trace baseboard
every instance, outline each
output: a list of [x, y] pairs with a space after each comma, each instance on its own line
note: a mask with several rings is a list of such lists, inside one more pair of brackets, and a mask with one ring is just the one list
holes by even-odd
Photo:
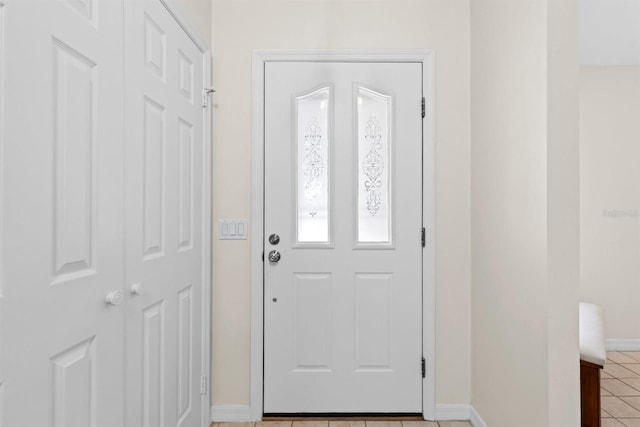
[[605, 344], [607, 351], [640, 351], [640, 339], [606, 339]]
[[230, 404], [226, 405], [211, 405], [211, 422], [251, 422], [251, 413], [249, 405], [235, 405]]
[[470, 405], [464, 404], [436, 404], [435, 413], [435, 417], [436, 421], [462, 421], [470, 419]]
[[470, 406], [470, 421], [473, 427], [487, 427], [487, 425], [477, 412], [473, 406]]

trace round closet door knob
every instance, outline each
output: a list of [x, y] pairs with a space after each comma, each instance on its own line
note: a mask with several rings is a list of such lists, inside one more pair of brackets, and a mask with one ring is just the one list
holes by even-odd
[[143, 283], [134, 283], [131, 287], [131, 294], [140, 296], [141, 295], [142, 295], [144, 291], [144, 287]]
[[106, 297], [106, 303], [110, 305], [116, 306], [120, 304], [122, 301], [122, 293], [119, 291], [111, 291]]

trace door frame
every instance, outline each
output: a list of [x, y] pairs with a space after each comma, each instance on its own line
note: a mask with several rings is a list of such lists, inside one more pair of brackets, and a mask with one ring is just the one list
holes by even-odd
[[[204, 392], [200, 394], [201, 402], [201, 427], [209, 427], [211, 422], [210, 409], [211, 347], [211, 308], [212, 304], [211, 295], [211, 280], [212, 208], [211, 204], [212, 196], [211, 192], [212, 182], [211, 111], [211, 104], [210, 99], [206, 107], [202, 107], [202, 198], [203, 202], [202, 211], [202, 269], [201, 273], [202, 293], [201, 309], [202, 313], [201, 355], [202, 371], [201, 375], [205, 376], [205, 383], [200, 385]], [[200, 98], [198, 90], [211, 87], [211, 52], [208, 41], [202, 38], [182, 12], [175, 0], [159, 0], [173, 18], [186, 34], [194, 43], [202, 55], [203, 59], [203, 76], [202, 87], [198, 89], [198, 83], [195, 83], [195, 97], [194, 102], [199, 102]]]
[[426, 101], [425, 116], [423, 122], [423, 226], [426, 230], [426, 245], [423, 250], [423, 263], [422, 286], [423, 291], [422, 312], [423, 354], [426, 360], [426, 377], [423, 381], [422, 415], [424, 419], [433, 420], [435, 416], [435, 198], [434, 103], [434, 52], [430, 49], [414, 50], [354, 51], [295, 51], [257, 50], [253, 51], [252, 72], [251, 206], [251, 301], [250, 408], [249, 421], [260, 421], [263, 415], [264, 333], [264, 265], [263, 260], [264, 234], [264, 112], [265, 66], [267, 62], [344, 62], [421, 63], [423, 68], [423, 95]]

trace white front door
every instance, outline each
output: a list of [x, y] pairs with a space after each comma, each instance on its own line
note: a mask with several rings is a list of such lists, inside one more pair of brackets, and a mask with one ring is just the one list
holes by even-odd
[[358, 63], [268, 62], [265, 67], [265, 249], [264, 413], [275, 413], [422, 412], [422, 288], [421, 284], [422, 266], [422, 65], [418, 63]]
[[1, 152], [2, 254], [0, 288], [1, 361], [0, 422], [3, 426], [94, 426], [111, 427], [123, 424], [123, 305], [117, 306], [117, 295], [112, 294], [112, 304], [107, 304], [104, 297], [123, 288], [123, 236], [122, 157], [123, 141], [122, 106], [122, 1], [48, 1], [0, 0], [0, 73]]
[[203, 294], [202, 269], [204, 236], [203, 231], [203, 162], [203, 114], [209, 111], [202, 108], [200, 95], [203, 79], [203, 55], [159, 0], [135, 1], [126, 0], [125, 5], [125, 94], [126, 260], [126, 285], [130, 299], [126, 311], [126, 426], [200, 426], [203, 403], [201, 392], [202, 358]]

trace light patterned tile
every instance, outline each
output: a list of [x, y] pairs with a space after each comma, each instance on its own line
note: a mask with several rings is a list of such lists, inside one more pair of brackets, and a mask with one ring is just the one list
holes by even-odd
[[640, 379], [621, 379], [621, 381], [638, 390], [640, 390]]
[[402, 422], [398, 421], [366, 421], [366, 427], [402, 427]]
[[238, 423], [222, 422], [224, 423], [219, 423], [219, 426], [217, 427], [255, 427], [255, 424], [257, 424], [252, 422], [250, 423]]
[[611, 415], [608, 413], [603, 409], [601, 409], [601, 418], [611, 418]]
[[439, 423], [438, 423], [440, 427], [472, 427], [472, 425], [467, 421], [439, 421]]
[[640, 375], [640, 364], [636, 363], [637, 364], [623, 364], [619, 366], [621, 366], [635, 373]]
[[636, 409], [640, 410], [640, 396], [624, 396], [626, 397], [621, 397], [621, 399]]
[[634, 388], [618, 379], [601, 379], [601, 387], [605, 389], [615, 396], [640, 396], [640, 391]]
[[612, 418], [603, 418], [602, 420], [601, 427], [624, 427], [624, 423], [623, 425], [619, 420]]
[[292, 425], [292, 421], [264, 421], [260, 422], [257, 422], [255, 427], [291, 427]]
[[[616, 378], [622, 379], [625, 378], [640, 378], [640, 374], [628, 369], [624, 366], [615, 364], [605, 365], [604, 372]], [[625, 365], [628, 366], [635, 366], [633, 365]]]
[[600, 395], [603, 396], [609, 396], [612, 394], [610, 393], [606, 390], [607, 389], [602, 388], [600, 390]]
[[637, 361], [634, 363], [640, 363], [640, 352], [623, 352], [623, 354], [635, 360]]
[[292, 426], [293, 427], [327, 427], [329, 426], [329, 422], [327, 421], [293, 421]]
[[403, 427], [438, 427], [438, 423], [437, 422], [427, 421], [402, 421], [402, 423]]
[[613, 378], [613, 376], [609, 374], [604, 370], [601, 370], [601, 379], [612, 378]]
[[618, 419], [624, 426], [629, 427], [640, 427], [640, 418], [620, 418], [622, 419]]
[[341, 421], [330, 421], [329, 423], [329, 427], [365, 427], [365, 421], [359, 420], [343, 420], [345, 421], [339, 420]]
[[613, 396], [605, 396], [601, 398], [601, 405], [603, 409], [613, 417], [618, 418], [627, 418], [640, 417], [640, 411], [639, 411], [617, 397]]
[[611, 360], [613, 362], [618, 364], [633, 363], [640, 363], [633, 358], [620, 352], [610, 352], [608, 353], [607, 354], [607, 359]]

